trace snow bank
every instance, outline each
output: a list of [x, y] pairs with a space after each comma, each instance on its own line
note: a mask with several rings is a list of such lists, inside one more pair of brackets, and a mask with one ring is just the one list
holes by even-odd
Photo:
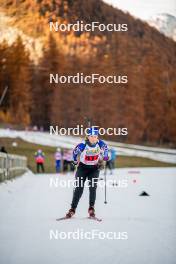
[[[81, 138], [77, 137], [69, 136], [63, 136], [51, 135], [48, 133], [44, 132], [22, 131], [18, 131], [6, 129], [0, 129], [0, 137], [5, 137], [16, 138], [18, 137], [24, 140], [32, 143], [50, 146], [56, 147], [59, 146], [59, 147], [72, 148], [77, 144], [80, 142]], [[155, 160], [171, 163], [176, 164], [176, 150], [174, 149], [169, 149], [148, 147], [133, 145], [107, 141], [108, 144], [116, 150], [118, 155], [128, 156], [132, 156], [148, 158]]]

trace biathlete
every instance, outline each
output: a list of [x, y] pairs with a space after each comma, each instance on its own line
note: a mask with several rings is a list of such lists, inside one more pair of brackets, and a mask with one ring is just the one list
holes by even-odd
[[74, 191], [70, 210], [68, 212], [66, 215], [66, 218], [71, 218], [75, 214], [77, 206], [81, 197], [83, 193], [84, 185], [87, 178], [89, 182], [89, 205], [88, 212], [90, 217], [95, 217], [95, 211], [94, 207], [96, 198], [96, 192], [98, 179], [100, 171], [100, 167], [101, 167], [103, 162], [108, 160], [108, 149], [107, 145], [103, 141], [98, 138], [98, 129], [94, 127], [90, 127], [92, 128], [87, 129], [88, 131], [86, 139], [83, 143], [78, 144], [73, 151], [73, 156], [74, 162], [77, 167], [76, 177], [77, 185]]

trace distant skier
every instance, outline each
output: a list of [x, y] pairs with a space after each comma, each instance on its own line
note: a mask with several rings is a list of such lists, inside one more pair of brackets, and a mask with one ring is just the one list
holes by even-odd
[[117, 156], [116, 152], [112, 147], [110, 150], [111, 154], [111, 158], [112, 164], [113, 169], [115, 169], [115, 163]]
[[46, 171], [44, 170], [44, 166], [45, 156], [44, 151], [43, 153], [41, 149], [40, 149], [35, 153], [35, 157], [36, 165], [37, 173], [41, 172], [40, 171], [40, 168], [42, 172]]
[[63, 158], [63, 171], [66, 172], [70, 171], [74, 171], [73, 160], [73, 154], [71, 149], [64, 149]]
[[115, 167], [116, 154], [115, 150], [111, 148], [110, 150], [109, 148], [108, 155], [109, 159], [106, 163], [106, 167], [105, 170], [108, 168], [109, 169], [111, 174], [113, 174], [113, 170]]
[[88, 212], [90, 217], [95, 217], [95, 211], [94, 207], [96, 198], [96, 192], [98, 179], [100, 170], [100, 166], [101, 166], [103, 162], [108, 160], [108, 147], [103, 141], [98, 138], [98, 128], [92, 127], [88, 129], [87, 137], [85, 141], [77, 145], [73, 152], [74, 164], [78, 165], [76, 175], [77, 185], [74, 191], [73, 197], [71, 205], [71, 208], [66, 215], [66, 218], [70, 218], [74, 215], [79, 201], [82, 195], [84, 187], [84, 184], [87, 178], [89, 181], [89, 207]]
[[61, 162], [62, 158], [61, 149], [59, 148], [57, 148], [57, 150], [55, 154], [55, 165], [56, 171], [57, 173], [61, 172]]
[[68, 171], [68, 151], [69, 150], [65, 149], [63, 151], [63, 171], [66, 172]]
[[67, 152], [67, 165], [68, 171], [74, 171], [73, 160], [73, 154], [71, 149], [70, 148]]

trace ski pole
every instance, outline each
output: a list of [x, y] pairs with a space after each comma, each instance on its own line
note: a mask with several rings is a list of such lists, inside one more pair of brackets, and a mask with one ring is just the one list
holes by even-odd
[[105, 198], [104, 203], [107, 204], [107, 191], [106, 178], [107, 174], [106, 163], [105, 165], [104, 175], [105, 187]]
[[73, 194], [74, 196], [74, 192], [76, 187], [76, 176], [77, 168], [75, 167], [74, 175], [74, 179], [73, 190]]
[[73, 194], [74, 196], [74, 192], [76, 188], [77, 184], [77, 180], [76, 176], [78, 167], [79, 164], [78, 163], [75, 167], [74, 177], [74, 181]]

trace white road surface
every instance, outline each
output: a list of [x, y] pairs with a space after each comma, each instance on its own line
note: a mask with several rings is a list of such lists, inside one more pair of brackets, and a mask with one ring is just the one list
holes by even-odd
[[[58, 222], [57, 223], [56, 218], [63, 216], [70, 206], [72, 196], [73, 188], [68, 186], [62, 187], [65, 184], [69, 185], [70, 181], [74, 178], [73, 174], [60, 175], [52, 174], [41, 174], [35, 175], [29, 172], [18, 178], [0, 184], [0, 264], [51, 264], [61, 263], [68, 264], [80, 264], [84, 263], [99, 264], [105, 263], [112, 264], [176, 264], [176, 194], [175, 190], [176, 182], [176, 168], [134, 168], [132, 169], [116, 169], [113, 176], [108, 174], [107, 205], [104, 204], [104, 195], [103, 180], [101, 180], [97, 191], [96, 214], [104, 220], [100, 223], [86, 219], [88, 204], [88, 188], [85, 188], [84, 193], [77, 210], [77, 213], [74, 219]], [[116, 239], [108, 239], [109, 231], [116, 235]], [[138, 196], [142, 191], [146, 191], [150, 196]], [[109, 180], [114, 180], [118, 185], [114, 186], [110, 184]], [[91, 239], [85, 239], [86, 234], [92, 235]]]

